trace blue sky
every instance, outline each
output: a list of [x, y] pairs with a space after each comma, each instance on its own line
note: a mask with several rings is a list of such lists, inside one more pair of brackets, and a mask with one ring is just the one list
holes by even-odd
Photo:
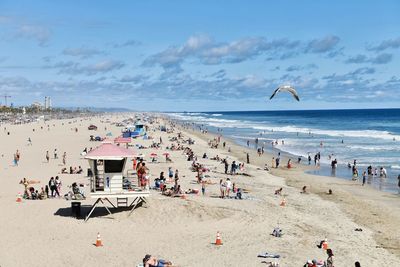
[[[251, 110], [400, 107], [400, 1], [174, 1], [0, 1], [0, 94], [8, 93], [16, 106], [44, 100], [44, 96], [50, 96], [56, 106], [124, 107], [138, 110], [191, 111], [224, 110]], [[281, 84], [289, 84], [297, 88], [301, 101], [297, 103], [289, 95], [281, 94], [272, 100], [268, 99], [273, 90]]]

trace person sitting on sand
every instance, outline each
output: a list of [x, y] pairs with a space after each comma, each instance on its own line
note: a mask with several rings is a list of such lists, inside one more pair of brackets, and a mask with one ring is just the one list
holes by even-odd
[[41, 191], [39, 195], [39, 199], [42, 200], [48, 199], [47, 198], [47, 194], [44, 189], [45, 188], [41, 187]]
[[307, 263], [302, 267], [317, 267], [317, 260], [313, 259], [314, 260], [308, 260]]
[[66, 169], [65, 167], [61, 169], [61, 173], [64, 174], [68, 174], [67, 167]]
[[78, 174], [84, 173], [83, 172], [83, 170], [81, 166], [79, 166], [77, 171], [75, 172]]
[[275, 190], [275, 195], [281, 195], [282, 193], [283, 188], [279, 188], [281, 189]]
[[264, 168], [264, 170], [269, 171], [270, 171], [267, 163], [265, 163]]
[[172, 263], [169, 261], [164, 260], [162, 259], [158, 259], [148, 254], [143, 258], [143, 263], [144, 267], [172, 267]]

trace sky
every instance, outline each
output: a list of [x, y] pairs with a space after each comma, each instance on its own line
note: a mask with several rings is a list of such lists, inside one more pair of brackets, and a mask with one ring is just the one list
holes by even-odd
[[[175, 1], [104, 1], [43, 1], [8, 1], [0, 0], [0, 95], [11, 95], [8, 101], [16, 106], [27, 105], [35, 101], [44, 102], [44, 96], [50, 96], [55, 107], [118, 107], [147, 111], [201, 111], [378, 108], [400, 108], [400, 1], [371, 1], [367, 0], [349, 1], [266, 1]], [[300, 96], [300, 103], [286, 93], [281, 93], [269, 101], [269, 97], [276, 87], [286, 84], [295, 87]], [[0, 102], [4, 105], [4, 97], [0, 97]]]

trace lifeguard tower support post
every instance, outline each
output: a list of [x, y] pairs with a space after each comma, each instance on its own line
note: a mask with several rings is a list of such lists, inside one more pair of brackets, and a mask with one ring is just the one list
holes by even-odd
[[[136, 206], [143, 202], [146, 202], [146, 198], [150, 195], [149, 189], [143, 190], [137, 187], [138, 183], [133, 181], [135, 172], [132, 170], [127, 170], [127, 160], [134, 157], [134, 151], [113, 144], [109, 141], [105, 141], [98, 147], [89, 152], [85, 157], [88, 161], [93, 174], [90, 178], [90, 197], [96, 199], [97, 199], [86, 217], [85, 221], [87, 221], [100, 201], [111, 215], [112, 213], [105, 204], [103, 200], [107, 201], [115, 209], [122, 207], [126, 207], [130, 208], [129, 216]], [[117, 201], [115, 206], [109, 199], [116, 199]], [[129, 198], [133, 198], [133, 201], [128, 205]]]

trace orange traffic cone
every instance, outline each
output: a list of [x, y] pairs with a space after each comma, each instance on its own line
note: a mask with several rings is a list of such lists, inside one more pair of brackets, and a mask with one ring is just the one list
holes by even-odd
[[327, 239], [325, 239], [322, 245], [322, 248], [325, 250], [329, 249], [328, 248], [328, 244]]
[[217, 231], [216, 242], [215, 240], [215, 245], [222, 245], [222, 242], [221, 237], [219, 231]]
[[16, 202], [22, 202], [22, 198], [20, 193], [18, 193], [17, 197]]
[[100, 237], [100, 236], [99, 232], [97, 236], [96, 245], [95, 243], [96, 247], [104, 246], [102, 244], [102, 241]]
[[286, 205], [286, 201], [285, 198], [283, 198], [280, 204], [280, 206], [285, 206]]

